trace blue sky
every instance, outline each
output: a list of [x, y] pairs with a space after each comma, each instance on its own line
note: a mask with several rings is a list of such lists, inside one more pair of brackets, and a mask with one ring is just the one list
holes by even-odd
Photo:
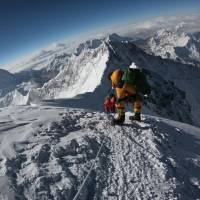
[[0, 0], [0, 67], [4, 65], [8, 65], [18, 59], [52, 43], [76, 35], [105, 27], [128, 22], [141, 21], [145, 19], [168, 14], [175, 14], [200, 10], [200, 0], [137, 0], [139, 1], [131, 0], [98, 0], [75, 0], [71, 1], [67, 0]]

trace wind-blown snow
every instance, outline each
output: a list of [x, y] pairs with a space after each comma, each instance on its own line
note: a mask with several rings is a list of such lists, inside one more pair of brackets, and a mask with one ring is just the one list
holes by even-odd
[[200, 129], [189, 125], [161, 118], [149, 116], [142, 116], [143, 123], [131, 123], [127, 118], [124, 126], [119, 126], [113, 127], [109, 125], [107, 117], [104, 113], [92, 112], [78, 109], [47, 107], [9, 107], [0, 110], [0, 193], [1, 199], [73, 199], [87, 174], [92, 163], [103, 140], [105, 142], [88, 179], [79, 196], [80, 199], [151, 199], [198, 199], [200, 194], [200, 150], [199, 146], [200, 142]]

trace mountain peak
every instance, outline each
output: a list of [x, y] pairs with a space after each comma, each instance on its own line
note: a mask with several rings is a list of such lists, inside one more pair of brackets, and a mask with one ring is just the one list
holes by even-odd
[[125, 42], [130, 40], [130, 38], [119, 36], [118, 34], [114, 33], [113, 34], [109, 34], [106, 38], [107, 43], [108, 42], [111, 41], [111, 42], [115, 41], [116, 43], [116, 41], [121, 42]]
[[[158, 30], [155, 36], [153, 37], [160, 40], [161, 40], [165, 39], [169, 41], [170, 39], [171, 41], [171, 42], [175, 43], [180, 40], [183, 40], [181, 41], [185, 44], [180, 44], [181, 46], [183, 45], [184, 47], [187, 43], [189, 39], [189, 38], [188, 34], [182, 31], [178, 31], [181, 30], [176, 28], [173, 30], [171, 30], [163, 28], [163, 29]], [[184, 43], [183, 41], [184, 39]]]

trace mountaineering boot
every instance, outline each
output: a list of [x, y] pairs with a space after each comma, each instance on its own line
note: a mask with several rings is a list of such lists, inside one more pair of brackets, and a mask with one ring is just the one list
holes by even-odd
[[123, 125], [123, 124], [125, 120], [125, 114], [121, 115], [117, 115], [117, 117], [115, 118], [113, 118], [112, 124], [115, 125]]
[[141, 121], [141, 114], [139, 113], [135, 113], [135, 115], [134, 116], [130, 116], [129, 119], [132, 121]]
[[125, 109], [123, 104], [119, 104], [115, 107], [117, 107], [117, 113], [115, 117], [113, 118], [112, 123], [114, 125], [123, 125], [123, 124], [125, 120]]

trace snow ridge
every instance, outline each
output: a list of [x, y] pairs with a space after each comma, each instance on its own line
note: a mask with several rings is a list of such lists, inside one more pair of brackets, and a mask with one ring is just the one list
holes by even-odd
[[[114, 127], [110, 126], [106, 114], [77, 109], [69, 109], [46, 107], [12, 107], [2, 109], [0, 115], [0, 128], [1, 132], [0, 137], [1, 144], [0, 153], [0, 179], [2, 184], [0, 184], [0, 194], [2, 198], [18, 199], [73, 199], [77, 193], [97, 155], [104, 139], [103, 147], [88, 178], [84, 187], [80, 194], [79, 198], [84, 200], [89, 198], [98, 199], [198, 199], [200, 192], [200, 170], [199, 137], [200, 129], [192, 126], [165, 119], [148, 116], [142, 116], [143, 122], [139, 123], [132, 123], [127, 119], [123, 127], [118, 126]], [[10, 186], [5, 189], [4, 184]]]

